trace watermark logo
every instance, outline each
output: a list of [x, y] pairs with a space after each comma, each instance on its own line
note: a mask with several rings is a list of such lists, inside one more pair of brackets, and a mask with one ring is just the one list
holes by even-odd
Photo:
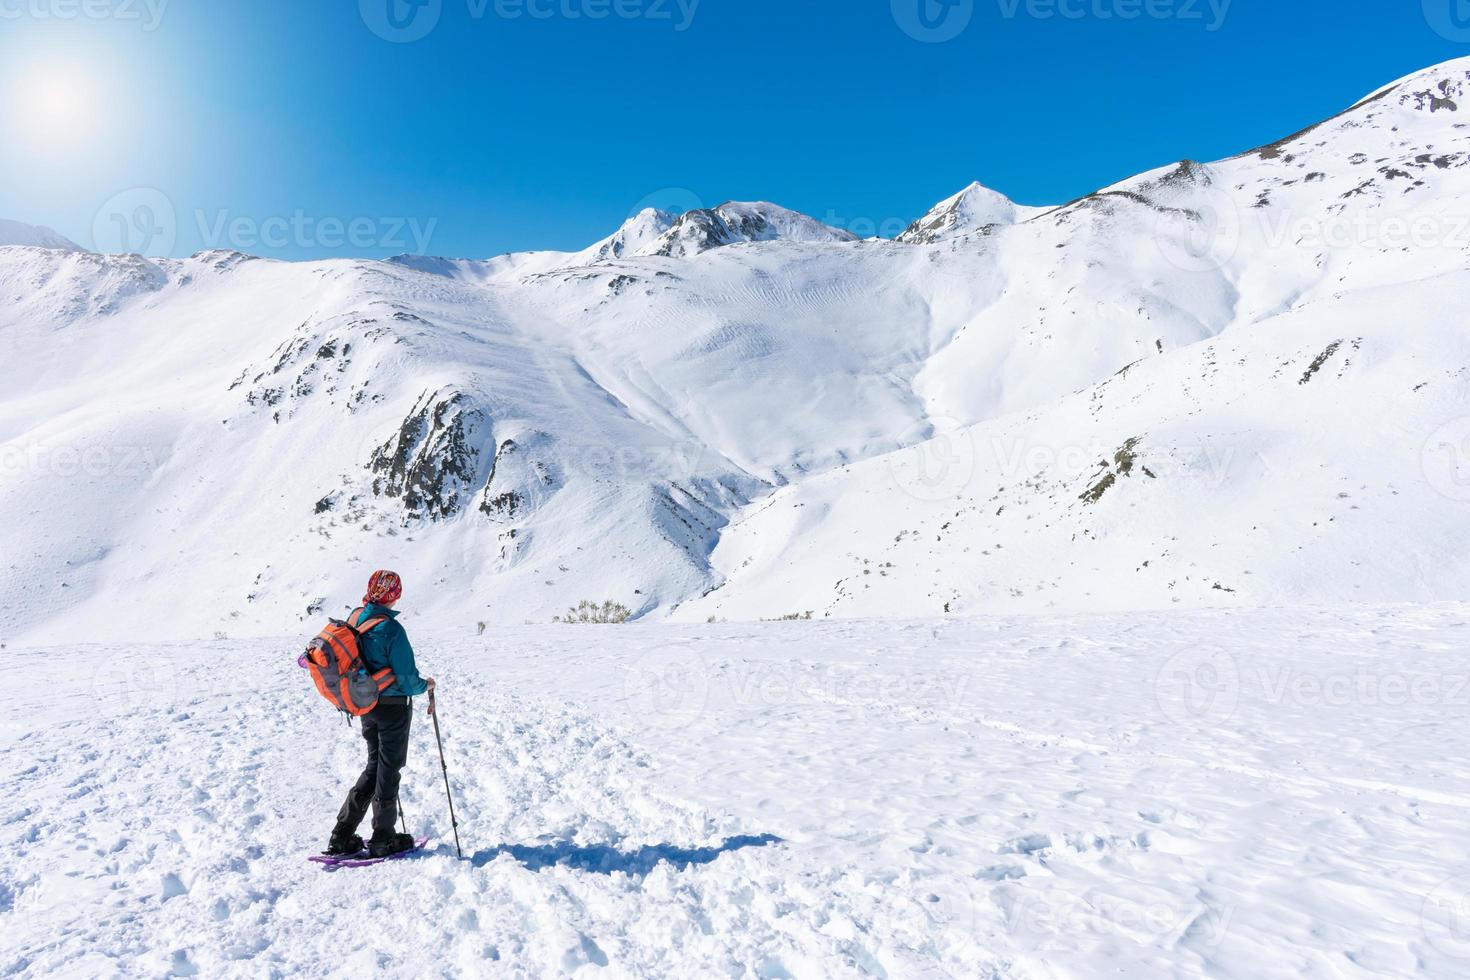
[[970, 485], [977, 469], [977, 448], [972, 430], [951, 419], [937, 419], [930, 422], [915, 423], [899, 440], [909, 447], [887, 455], [887, 464], [891, 478], [904, 492], [918, 500], [932, 503], [957, 498]]
[[1170, 264], [1183, 271], [1200, 273], [1218, 271], [1233, 259], [1241, 243], [1242, 221], [1239, 208], [1229, 195], [1215, 190], [1207, 190], [1189, 201], [1189, 207], [1167, 208], [1161, 212], [1155, 224], [1154, 240], [1163, 258]]
[[915, 40], [925, 43], [944, 43], [955, 39], [967, 30], [975, 14], [975, 0], [891, 0], [891, 9], [894, 20], [903, 31]]
[[1226, 650], [1210, 647], [1199, 647], [1181, 651], [1170, 657], [1160, 670], [1155, 680], [1156, 701], [1165, 717], [1179, 725], [1220, 724], [1233, 717], [1240, 697], [1241, 679], [1239, 667], [1235, 657]]
[[103, 253], [136, 253], [144, 255], [167, 255], [173, 252], [177, 236], [177, 220], [174, 205], [167, 195], [155, 188], [140, 187], [127, 190], [115, 195], [103, 204], [95, 214], [92, 229], [92, 246], [95, 251]]
[[1441, 495], [1456, 502], [1470, 502], [1470, 417], [1462, 417], [1445, 424], [1433, 433], [1424, 444], [1421, 456], [1422, 470], [1430, 486]]
[[1457, 958], [1470, 958], [1470, 878], [1462, 877], [1445, 881], [1430, 892], [1422, 906], [1420, 916], [1421, 928], [1431, 945], [1444, 954]]
[[94, 672], [92, 683], [92, 696], [99, 706], [99, 713], [106, 717], [144, 708], [161, 706], [173, 702], [178, 697], [180, 680], [176, 664], [136, 659], [109, 659]]
[[689, 648], [665, 647], [651, 650], [627, 667], [623, 685], [625, 701], [643, 723], [660, 730], [671, 731], [686, 728], [704, 715], [710, 694], [710, 671], [703, 658]]
[[976, 951], [979, 943], [980, 910], [990, 905], [979, 882], [973, 879], [946, 876], [929, 881], [918, 898], [924, 932], [938, 946], [951, 954]]
[[681, 187], [665, 187], [646, 195], [629, 210], [627, 218], [631, 218], [650, 208], [656, 210], [676, 215], [681, 215], [690, 211], [705, 209], [704, 201], [690, 189]]
[[364, 23], [372, 33], [391, 43], [411, 43], [422, 39], [434, 30], [441, 17], [443, 0], [359, 0], [359, 12]]
[[1470, 43], [1470, 0], [1422, 0], [1424, 16], [1430, 27], [1443, 38], [1458, 43]]

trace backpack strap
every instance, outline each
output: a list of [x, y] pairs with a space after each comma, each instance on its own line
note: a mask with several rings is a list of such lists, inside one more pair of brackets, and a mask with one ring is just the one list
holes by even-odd
[[[389, 617], [380, 617], [364, 622], [360, 618], [366, 615], [365, 607], [359, 607], [348, 617], [348, 625], [361, 637], [382, 623], [387, 621]], [[379, 693], [397, 681], [390, 665], [372, 674], [373, 679], [377, 682]], [[372, 669], [360, 646], [359, 651], [359, 661], [368, 670]], [[351, 625], [354, 619], [359, 620], [356, 626]]]
[[382, 623], [387, 621], [389, 617], [378, 617], [364, 623], [359, 617], [366, 615], [365, 607], [358, 607], [349, 617], [349, 622], [355, 619], [359, 620], [353, 627], [360, 635], [368, 632]]

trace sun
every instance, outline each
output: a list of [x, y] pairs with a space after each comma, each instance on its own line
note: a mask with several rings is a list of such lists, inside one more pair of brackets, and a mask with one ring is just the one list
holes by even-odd
[[31, 68], [20, 75], [11, 95], [15, 137], [20, 144], [41, 151], [70, 149], [83, 145], [98, 123], [96, 108], [99, 100], [99, 89], [87, 75], [68, 66], [53, 65]]

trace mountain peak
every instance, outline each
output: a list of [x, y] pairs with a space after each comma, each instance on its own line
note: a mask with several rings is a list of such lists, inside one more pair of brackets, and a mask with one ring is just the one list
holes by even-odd
[[846, 242], [857, 240], [857, 235], [829, 226], [808, 216], [768, 202], [739, 202], [731, 201], [710, 209], [695, 209], [683, 214], [659, 240], [642, 254], [676, 257], [687, 257], [730, 244], [761, 241]]
[[21, 246], [81, 252], [86, 250], [48, 227], [31, 225], [0, 218], [0, 247], [9, 246]]
[[677, 215], [656, 208], [648, 207], [629, 217], [614, 234], [590, 247], [579, 255], [579, 264], [600, 262], [635, 254], [650, 246], [673, 227], [677, 220]]
[[959, 193], [939, 203], [924, 216], [915, 222], [897, 239], [901, 242], [912, 244], [928, 244], [951, 239], [976, 232], [990, 225], [1010, 225], [1018, 220], [1018, 208], [1008, 197], [977, 182], [973, 182]]

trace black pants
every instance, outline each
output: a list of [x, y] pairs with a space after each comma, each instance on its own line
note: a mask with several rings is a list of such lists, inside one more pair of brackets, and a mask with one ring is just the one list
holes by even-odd
[[393, 833], [398, 813], [398, 794], [402, 768], [406, 765], [412, 716], [412, 704], [405, 703], [381, 703], [372, 711], [360, 719], [362, 734], [368, 746], [367, 764], [349, 794], [338, 815], [335, 833], [344, 835], [354, 833], [364, 817], [371, 802], [373, 810], [372, 828], [375, 838]]

